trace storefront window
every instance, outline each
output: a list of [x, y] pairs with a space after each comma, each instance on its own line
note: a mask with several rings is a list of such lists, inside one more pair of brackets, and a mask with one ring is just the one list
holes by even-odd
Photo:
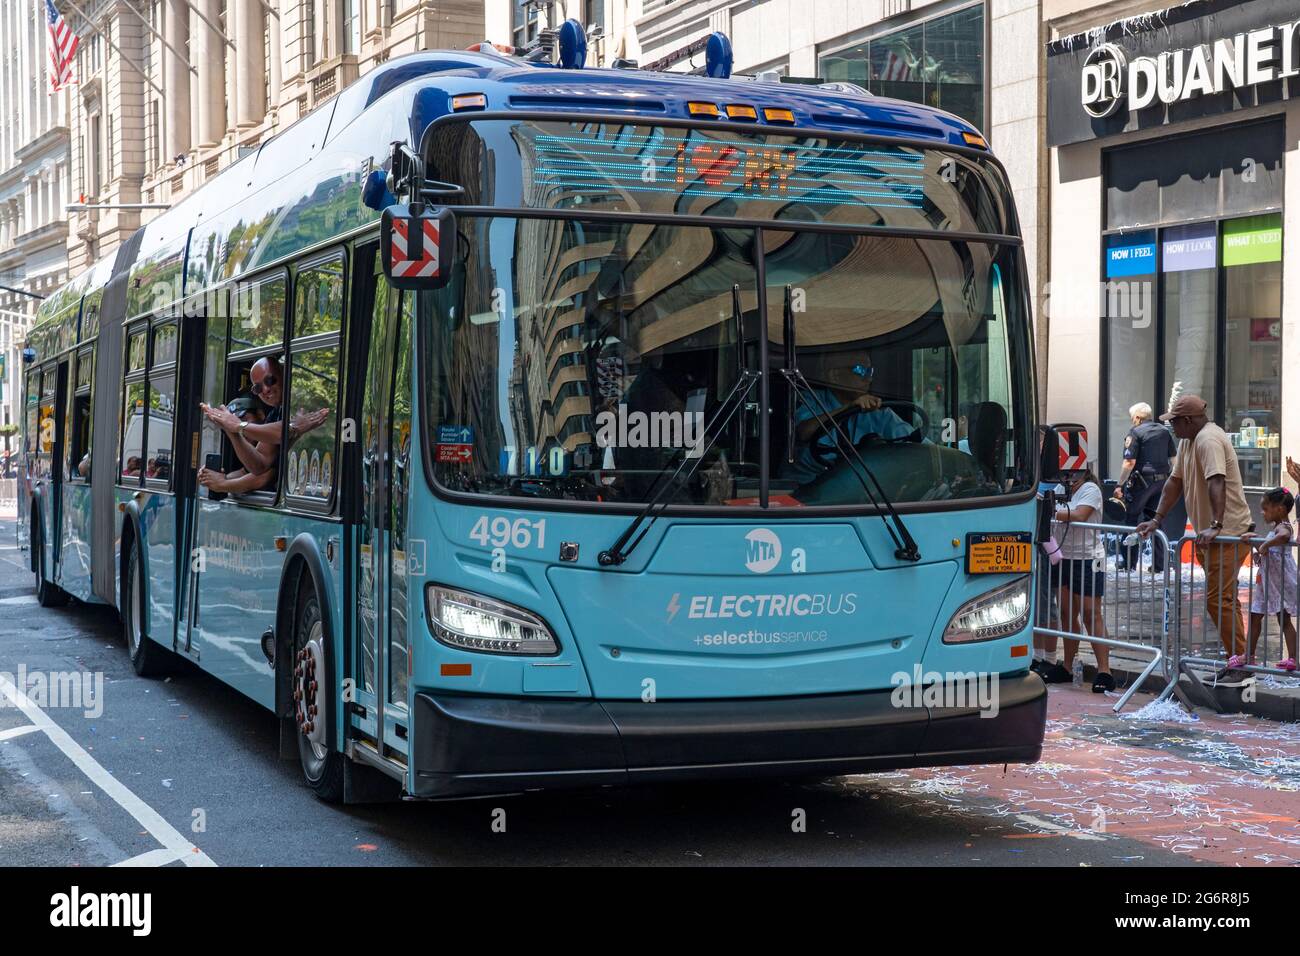
[[1106, 197], [1102, 315], [1107, 377], [1103, 387], [1102, 461], [1106, 477], [1118, 475], [1131, 404], [1146, 400], [1160, 413], [1178, 393], [1196, 393], [1206, 400], [1210, 417], [1226, 430], [1237, 449], [1246, 487], [1272, 487], [1280, 481], [1281, 375], [1281, 219], [1282, 123], [1248, 124], [1106, 151], [1104, 162]]
[[824, 79], [857, 83], [875, 94], [924, 104], [946, 110], [964, 118], [981, 130], [984, 126], [984, 8], [979, 4], [911, 26], [874, 36], [855, 45], [823, 56], [818, 71]]
[[1105, 324], [1108, 349], [1107, 362], [1110, 385], [1106, 413], [1109, 438], [1105, 450], [1107, 473], [1118, 474], [1122, 455], [1122, 439], [1130, 426], [1129, 407], [1143, 400], [1155, 405], [1155, 370], [1158, 354], [1158, 341], [1154, 297], [1156, 266], [1156, 238], [1154, 230], [1108, 235], [1105, 240], [1105, 281], [1102, 288], [1100, 307]]
[[1166, 228], [1161, 231], [1161, 255], [1163, 284], [1164, 366], [1164, 392], [1152, 406], [1157, 409], [1166, 408], [1175, 392], [1199, 394], [1208, 402], [1210, 418], [1216, 418], [1217, 328], [1217, 253], [1218, 223]]
[[1281, 215], [1267, 215], [1227, 221], [1223, 225], [1223, 254], [1226, 312], [1224, 357], [1225, 369], [1225, 413], [1222, 423], [1236, 447], [1245, 486], [1274, 486], [1280, 481], [1279, 448], [1281, 397], [1281, 294], [1282, 274], [1281, 251]]

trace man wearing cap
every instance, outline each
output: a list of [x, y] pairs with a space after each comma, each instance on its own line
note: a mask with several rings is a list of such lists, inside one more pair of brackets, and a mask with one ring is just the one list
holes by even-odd
[[794, 462], [782, 474], [804, 483], [812, 481], [831, 464], [839, 461], [838, 438], [826, 417], [837, 420], [850, 443], [855, 446], [873, 434], [886, 441], [921, 438], [916, 428], [899, 417], [892, 409], [883, 407], [882, 400], [869, 391], [875, 373], [869, 355], [863, 354], [855, 359], [838, 356], [825, 359], [820, 367], [813, 367], [809, 376], [815, 403], [801, 400], [796, 413], [796, 438], [801, 447]]
[[[1184, 499], [1189, 518], [1196, 531], [1196, 554], [1206, 574], [1207, 608], [1218, 629], [1227, 657], [1244, 654], [1246, 627], [1238, 595], [1238, 572], [1252, 550], [1245, 542], [1214, 543], [1218, 536], [1238, 538], [1254, 529], [1234, 448], [1223, 429], [1207, 419], [1207, 402], [1192, 393], [1179, 396], [1160, 420], [1170, 423], [1179, 443], [1172, 471], [1164, 486], [1153, 519], [1142, 522], [1135, 530], [1144, 538], [1157, 528], [1180, 497]], [[1218, 675], [1220, 681], [1245, 675], [1225, 670]]]

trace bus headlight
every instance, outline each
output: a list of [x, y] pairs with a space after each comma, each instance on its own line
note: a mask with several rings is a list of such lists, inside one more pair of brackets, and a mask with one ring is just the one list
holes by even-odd
[[1028, 623], [1030, 612], [1030, 577], [1026, 576], [964, 603], [955, 613], [946, 628], [943, 637], [944, 643], [959, 643], [990, 640], [1008, 636], [1023, 630]]
[[437, 640], [451, 647], [484, 652], [533, 655], [547, 655], [557, 653], [559, 649], [556, 640], [542, 619], [520, 608], [477, 594], [430, 584], [426, 590], [426, 600], [431, 630]]

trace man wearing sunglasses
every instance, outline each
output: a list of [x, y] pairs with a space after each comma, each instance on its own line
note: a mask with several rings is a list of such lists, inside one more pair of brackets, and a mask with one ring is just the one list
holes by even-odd
[[[238, 459], [251, 474], [260, 475], [274, 469], [278, 458], [278, 447], [283, 439], [282, 411], [284, 375], [281, 363], [275, 357], [264, 357], [253, 364], [250, 370], [250, 392], [269, 408], [260, 424], [236, 415], [224, 406], [210, 406], [201, 403], [200, 408], [207, 419], [223, 431], [229, 437]], [[313, 412], [300, 412], [293, 417], [288, 426], [288, 439], [291, 443], [304, 433], [318, 427], [328, 418], [329, 408], [323, 408]]]
[[[1228, 658], [1244, 654], [1246, 626], [1238, 593], [1238, 572], [1252, 549], [1246, 542], [1215, 542], [1220, 534], [1237, 539], [1255, 528], [1245, 496], [1236, 453], [1223, 428], [1208, 420], [1206, 401], [1194, 394], [1180, 394], [1160, 420], [1169, 422], [1179, 443], [1173, 468], [1162, 490], [1154, 518], [1140, 523], [1135, 530], [1144, 538], [1154, 532], [1181, 496], [1185, 501], [1187, 513], [1196, 531], [1196, 555], [1205, 571], [1207, 609], [1218, 629]], [[1247, 672], [1226, 668], [1216, 676], [1220, 684], [1240, 684]]]
[[839, 424], [854, 446], [873, 434], [886, 441], [911, 438], [917, 430], [902, 419], [891, 409], [883, 408], [881, 399], [869, 392], [875, 372], [868, 354], [857, 356], [828, 356], [825, 364], [819, 369], [815, 366], [806, 375], [818, 402], [800, 401], [796, 414], [796, 440], [800, 446], [794, 464], [786, 469], [786, 474], [803, 484], [811, 481], [842, 457], [837, 450], [833, 427], [826, 423], [825, 409]]

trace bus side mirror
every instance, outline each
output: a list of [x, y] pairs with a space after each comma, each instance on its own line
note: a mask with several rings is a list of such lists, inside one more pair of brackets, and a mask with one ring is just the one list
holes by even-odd
[[1044, 426], [1040, 462], [1040, 481], [1056, 482], [1060, 480], [1062, 472], [1084, 469], [1088, 464], [1088, 433], [1085, 426], [1075, 423], [1059, 423], [1052, 425]]
[[433, 290], [443, 288], [452, 277], [456, 263], [457, 248], [455, 215], [448, 208], [428, 206], [422, 203], [388, 206], [381, 216], [381, 251], [384, 274], [394, 288], [406, 290]]

